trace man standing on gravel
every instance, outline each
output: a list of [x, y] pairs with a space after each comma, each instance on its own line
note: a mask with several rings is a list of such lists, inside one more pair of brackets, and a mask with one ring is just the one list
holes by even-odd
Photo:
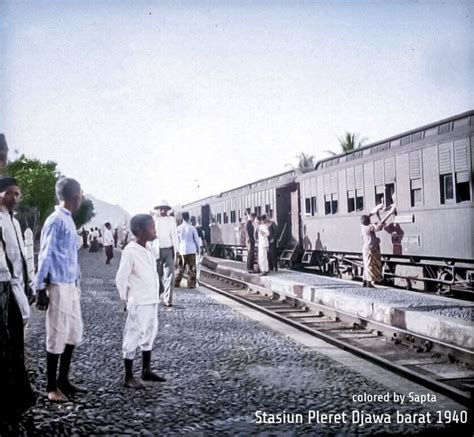
[[106, 231], [105, 229], [103, 240], [103, 244], [105, 248], [106, 260], [106, 264], [110, 264], [110, 262], [114, 256], [113, 253], [114, 237], [112, 232], [112, 228], [110, 222], [106, 222], [105, 225]]
[[187, 267], [188, 273], [188, 288], [196, 288], [196, 277], [197, 273], [196, 268], [196, 257], [199, 253], [200, 249], [199, 243], [199, 239], [196, 228], [189, 223], [190, 217], [188, 212], [183, 212], [182, 215], [183, 223], [177, 228], [178, 242], [178, 248], [180, 259], [179, 270], [175, 280], [175, 287], [179, 287], [185, 271]]
[[[48, 399], [53, 402], [64, 402], [68, 400], [67, 396], [86, 390], [69, 382], [69, 371], [74, 347], [82, 341], [83, 325], [80, 304], [80, 291], [79, 287], [80, 271], [78, 260], [78, 249], [76, 235], [76, 229], [72, 216], [79, 208], [83, 198], [80, 184], [72, 178], [62, 178], [55, 184], [56, 195], [60, 202], [55, 211], [47, 219], [41, 232], [41, 246], [38, 259], [38, 269], [36, 278], [37, 298], [37, 308], [41, 310], [47, 310], [46, 317], [47, 382]], [[57, 378], [57, 368], [59, 360], [59, 374]]]
[[168, 201], [164, 200], [154, 209], [159, 211], [159, 215], [154, 218], [159, 248], [159, 257], [157, 260], [157, 268], [160, 281], [160, 294], [163, 293], [163, 300], [165, 305], [169, 307], [173, 306], [173, 288], [174, 262], [178, 247], [177, 240], [176, 221], [174, 217], [167, 215], [171, 208]]
[[12, 289], [21, 312], [24, 324], [26, 325], [30, 316], [30, 304], [35, 300], [35, 294], [33, 281], [29, 278], [26, 260], [26, 252], [19, 222], [13, 215], [15, 210], [18, 205], [21, 198], [21, 190], [15, 179], [7, 177], [0, 180], [0, 191], [2, 194], [1, 219], [3, 232], [2, 236], [7, 256], [11, 264], [12, 270], [12, 277], [11, 281]]

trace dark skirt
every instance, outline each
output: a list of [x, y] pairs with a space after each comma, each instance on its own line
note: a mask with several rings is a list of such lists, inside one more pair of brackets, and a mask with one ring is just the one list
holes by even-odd
[[89, 252], [99, 252], [100, 250], [100, 248], [98, 240], [95, 237], [91, 242]]
[[35, 404], [36, 397], [30, 384], [24, 361], [24, 330], [22, 316], [9, 282], [0, 282], [0, 403], [2, 406], [0, 409], [0, 421], [15, 420], [29, 408]]

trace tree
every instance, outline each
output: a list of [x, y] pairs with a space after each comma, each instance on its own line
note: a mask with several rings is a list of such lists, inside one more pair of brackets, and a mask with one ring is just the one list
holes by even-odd
[[57, 163], [50, 161], [44, 163], [36, 159], [29, 159], [23, 154], [14, 161], [8, 164], [6, 170], [6, 174], [16, 179], [22, 191], [23, 200], [18, 211], [18, 217], [21, 224], [26, 227], [31, 227], [35, 236], [49, 214], [53, 211], [55, 203], [55, 185], [60, 175], [57, 167]]
[[302, 170], [305, 169], [313, 169], [315, 166], [315, 159], [314, 155], [306, 154], [303, 152], [296, 156], [297, 160], [298, 158], [298, 163], [297, 168]]
[[[362, 146], [367, 139], [364, 137], [360, 138], [360, 135], [357, 133], [353, 133], [346, 131], [342, 137], [338, 137], [339, 144], [341, 149], [341, 153], [348, 153]], [[334, 156], [338, 154], [330, 150], [326, 150], [326, 152]]]
[[84, 198], [78, 211], [73, 215], [73, 219], [77, 229], [86, 224], [96, 215], [94, 211], [94, 205], [91, 199]]

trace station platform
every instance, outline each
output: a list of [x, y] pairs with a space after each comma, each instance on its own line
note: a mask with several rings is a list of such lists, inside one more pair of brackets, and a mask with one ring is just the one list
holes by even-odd
[[453, 345], [474, 349], [474, 303], [462, 300], [430, 294], [386, 287], [368, 288], [351, 281], [284, 269], [262, 276], [247, 272], [245, 263], [211, 257], [205, 257], [202, 262], [202, 266], [221, 274], [225, 275], [269, 289], [287, 296], [301, 299], [310, 303], [322, 304], [334, 309], [399, 328]]
[[[84, 340], [76, 349], [73, 359], [71, 375], [73, 381], [87, 387], [88, 393], [75, 396], [64, 404], [51, 404], [45, 396], [45, 313], [34, 309], [27, 331], [25, 347], [30, 378], [39, 395], [37, 404], [28, 411], [16, 428], [2, 435], [37, 436], [41, 435], [80, 436], [100, 435], [141, 436], [297, 436], [448, 435], [470, 435], [473, 431], [465, 424], [451, 419], [469, 417], [466, 407], [340, 349], [228, 298], [203, 288], [175, 290], [174, 307], [166, 308], [160, 304], [158, 312], [159, 328], [152, 356], [152, 368], [168, 380], [163, 383], [146, 383], [143, 391], [123, 387], [122, 332], [127, 317], [114, 284], [120, 254], [116, 252], [111, 266], [105, 266], [105, 255], [80, 251], [83, 278], [81, 302], [84, 324]], [[135, 372], [139, 375], [142, 360], [137, 356]]]

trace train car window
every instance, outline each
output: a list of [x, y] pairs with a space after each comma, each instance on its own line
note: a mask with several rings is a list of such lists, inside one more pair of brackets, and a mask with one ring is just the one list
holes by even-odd
[[226, 224], [227, 224], [229, 220], [228, 219], [228, 215], [225, 211], [223, 214], [223, 223]]
[[271, 213], [271, 206], [270, 204], [266, 204], [265, 207], [265, 214], [267, 214], [267, 215]]
[[401, 144], [402, 146], [410, 143], [411, 139], [410, 135], [408, 135], [401, 138]]
[[261, 206], [257, 206], [256, 208], [255, 206], [255, 213], [258, 218], [261, 214]]
[[244, 209], [246, 210], [246, 215], [250, 215], [251, 211], [251, 209], [249, 208]]
[[421, 151], [417, 150], [409, 154], [409, 166], [410, 188], [410, 199], [411, 207], [419, 206], [423, 204], [422, 183], [422, 158]]
[[236, 223], [236, 211], [231, 211], [230, 214], [230, 222], [232, 223]]
[[425, 132], [425, 138], [430, 136], [437, 135], [438, 133], [438, 127], [434, 127], [434, 128], [427, 129]]
[[217, 213], [217, 224], [221, 224], [222, 222], [221, 217], [221, 213]]
[[331, 195], [325, 195], [325, 214], [327, 215], [331, 214]]
[[356, 211], [363, 211], [364, 207], [363, 192], [363, 190], [358, 190], [360, 189], [356, 190], [356, 199], [355, 203]]
[[439, 126], [439, 130], [438, 131], [439, 135], [441, 135], [447, 133], [451, 131], [451, 122], [450, 122]]
[[440, 180], [441, 202], [443, 204], [454, 200], [454, 193], [453, 178], [452, 174], [446, 174], [440, 176]]
[[423, 203], [422, 188], [422, 183], [421, 179], [413, 179], [410, 181], [411, 195], [411, 206], [413, 207], [424, 204]]
[[338, 211], [338, 195], [336, 194], [332, 194], [331, 197], [331, 212], [332, 214], [336, 214]]
[[378, 205], [381, 203], [383, 203], [384, 195], [384, 186], [376, 186], [375, 189], [375, 204]]
[[395, 183], [385, 184], [385, 202], [386, 200], [385, 206], [387, 206], [387, 207], [393, 204], [394, 203], [395, 187]]
[[354, 212], [356, 210], [355, 191], [356, 190], [350, 190], [348, 191], [347, 192], [348, 211], [348, 213]]
[[470, 187], [469, 178], [469, 172], [456, 172], [456, 201], [459, 202], [470, 201], [471, 199]]
[[308, 196], [308, 198], [305, 198], [305, 214], [306, 216], [310, 216], [311, 214], [311, 200]]
[[317, 205], [316, 196], [312, 196], [314, 197], [311, 197], [311, 215], [313, 216], [317, 214]]

